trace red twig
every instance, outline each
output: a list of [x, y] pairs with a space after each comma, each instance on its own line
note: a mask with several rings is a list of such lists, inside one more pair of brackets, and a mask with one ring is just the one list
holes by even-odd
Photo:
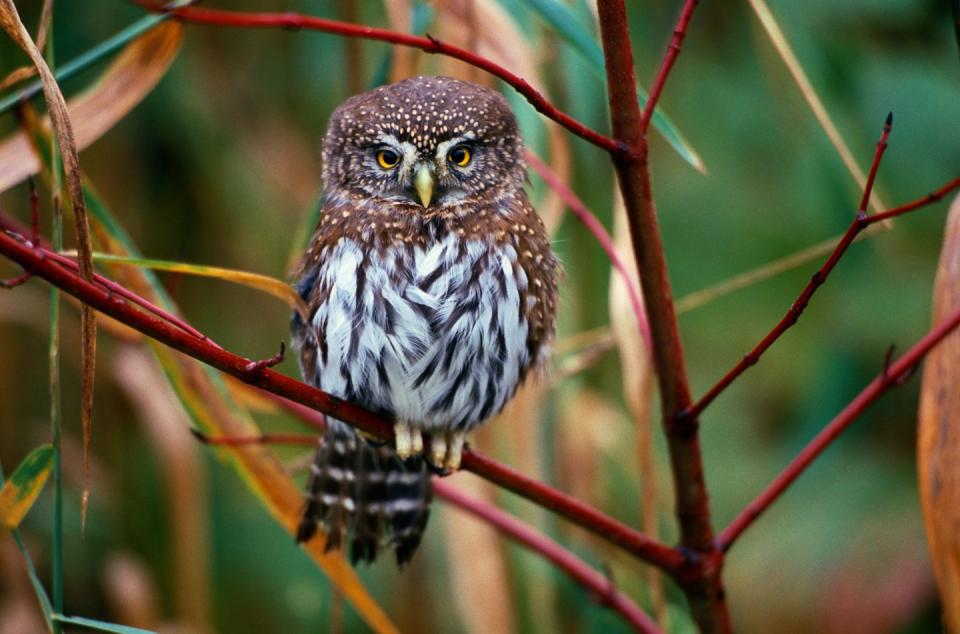
[[825, 281], [838, 262], [861, 231], [871, 225], [918, 209], [938, 201], [945, 195], [960, 186], [960, 176], [937, 190], [921, 198], [896, 208], [868, 217], [862, 212], [858, 214], [821, 268], [816, 272], [782, 319], [766, 336], [695, 403], [684, 414], [688, 416], [698, 417], [707, 406], [735, 380], [750, 367], [755, 364], [769, 347], [797, 322], [815, 292]]
[[509, 537], [552, 562], [578, 583], [591, 591], [602, 605], [608, 606], [623, 616], [633, 627], [642, 632], [661, 632], [656, 623], [625, 595], [617, 590], [609, 579], [556, 542], [527, 524], [498, 508], [467, 495], [448, 483], [436, 479], [434, 483], [436, 493], [450, 503], [496, 527]]
[[674, 485], [675, 505], [680, 527], [680, 540], [687, 554], [699, 564], [697, 574], [679, 580], [689, 602], [694, 619], [703, 631], [728, 632], [731, 628], [721, 577], [723, 555], [715, 546], [696, 419], [678, 416], [689, 406], [691, 401], [672, 293], [651, 188], [645, 135], [641, 125], [642, 118], [635, 89], [636, 79], [624, 0], [604, 0], [597, 3], [606, 68], [609, 106], [614, 137], [633, 149], [629, 155], [612, 156], [627, 213], [634, 252], [650, 325], [653, 355], [659, 383], [661, 405]]
[[960, 188], [960, 177], [956, 177], [938, 189], [916, 200], [898, 207], [870, 216], [868, 220], [870, 224], [876, 223], [908, 213], [939, 201], [946, 195], [955, 189]]
[[875, 153], [864, 189], [860, 205], [858, 208], [859, 213], [865, 214], [867, 209], [872, 192], [877, 171], [883, 155], [888, 145], [888, 139], [892, 127], [893, 113], [889, 112], [884, 124], [883, 130], [877, 144]]
[[[632, 601], [625, 595], [618, 591], [608, 579], [561, 545], [530, 526], [491, 504], [465, 494], [454, 486], [438, 478], [434, 478], [433, 483], [437, 496], [493, 526], [503, 533], [556, 565], [577, 582], [595, 594], [601, 604], [609, 607], [623, 616], [629, 623], [642, 632], [660, 632], [658, 626]], [[317, 445], [317, 437], [309, 434], [265, 434], [237, 437], [231, 436], [211, 437], [194, 428], [190, 432], [201, 442], [208, 445], [237, 446], [252, 444], [278, 444], [312, 446]], [[317, 421], [308, 421], [312, 426]]]
[[[573, 133], [613, 154], [623, 154], [627, 149], [613, 139], [598, 133], [557, 108], [520, 76], [486, 58], [465, 49], [450, 45], [430, 36], [422, 37], [378, 28], [326, 19], [294, 13], [251, 13], [193, 7], [186, 7], [167, 11], [182, 22], [230, 27], [255, 28], [281, 28], [294, 30], [307, 29], [351, 37], [382, 41], [397, 45], [416, 48], [432, 54], [440, 54], [457, 59], [498, 77], [517, 91], [539, 112], [563, 126]], [[150, 10], [159, 11], [165, 10], [148, 3], [140, 3]]]
[[[94, 273], [93, 280], [109, 292], [140, 306], [184, 331], [220, 349], [220, 346], [179, 317], [161, 308], [113, 281], [99, 274]], [[79, 271], [77, 262], [50, 250], [48, 241], [37, 235], [32, 244], [44, 258], [48, 258], [72, 271]], [[22, 236], [24, 229], [16, 220], [0, 211], [0, 231], [7, 231], [13, 236]]]
[[283, 361], [285, 356], [285, 346], [284, 342], [281, 342], [279, 352], [271, 357], [257, 361], [252, 361], [246, 366], [245, 371], [252, 376], [254, 376], [263, 370], [274, 367]]
[[[29, 186], [31, 213], [31, 238], [32, 244], [39, 244], [40, 240], [39, 199], [39, 195], [34, 178], [29, 176], [28, 180]], [[7, 280], [0, 280], [0, 288], [11, 289], [23, 284], [31, 278], [32, 274], [28, 271], [24, 271], [24, 273], [14, 278]]]
[[911, 374], [926, 354], [960, 324], [960, 307], [919, 341], [895, 362], [889, 365], [814, 438], [764, 491], [745, 508], [718, 537], [717, 542], [720, 549], [726, 552], [740, 535], [808, 468], [811, 463], [877, 399], [890, 389], [899, 385]]
[[612, 238], [601, 223], [583, 202], [563, 181], [559, 176], [534, 153], [527, 151], [526, 156], [528, 164], [545, 182], [548, 186], [556, 192], [574, 215], [593, 235], [610, 260], [613, 267], [621, 275], [627, 290], [629, 299], [643, 337], [649, 350], [650, 344], [650, 332], [645, 310], [638, 289], [625, 264], [620, 257]]
[[[246, 370], [251, 361], [189, 334], [152, 314], [137, 310], [124, 302], [116, 301], [112, 294], [98, 285], [83, 281], [76, 272], [61, 266], [34, 249], [5, 234], [0, 234], [0, 252], [25, 267], [31, 267], [35, 275], [44, 279], [96, 309], [152, 338], [246, 382], [322, 412], [385, 439], [392, 438], [393, 427], [390, 421], [318, 389], [268, 369], [252, 374]], [[677, 574], [686, 562], [681, 553], [626, 526], [574, 498], [472, 451], [464, 452], [463, 467], [556, 512], [564, 517], [670, 573]]]
[[688, 27], [694, 11], [698, 4], [699, 0], [686, 0], [675, 28], [657, 75], [653, 84], [641, 118], [640, 127], [642, 134], [646, 134], [651, 119], [673, 65], [679, 54]]

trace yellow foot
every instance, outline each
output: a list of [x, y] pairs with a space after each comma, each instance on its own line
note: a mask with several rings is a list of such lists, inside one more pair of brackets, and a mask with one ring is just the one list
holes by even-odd
[[448, 434], [448, 445], [446, 459], [444, 463], [445, 469], [449, 471], [455, 471], [459, 470], [461, 464], [462, 454], [465, 442], [466, 432], [461, 431]]
[[449, 472], [455, 471], [460, 468], [466, 433], [461, 431], [443, 433], [441, 432], [435, 433], [431, 437], [430, 462], [437, 468]]
[[395, 436], [395, 446], [398, 457], [403, 460], [415, 455], [419, 455], [423, 450], [423, 443], [420, 430], [412, 427], [408, 423], [398, 422], [394, 426]]
[[441, 433], [436, 433], [431, 436], [430, 458], [433, 465], [439, 468], [444, 467], [447, 453], [447, 447], [446, 436]]

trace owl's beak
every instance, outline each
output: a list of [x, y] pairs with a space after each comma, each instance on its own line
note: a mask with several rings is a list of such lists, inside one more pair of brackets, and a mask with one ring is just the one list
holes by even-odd
[[426, 165], [421, 165], [416, 172], [414, 180], [414, 186], [423, 207], [425, 208], [429, 206], [433, 196], [435, 182], [432, 170]]

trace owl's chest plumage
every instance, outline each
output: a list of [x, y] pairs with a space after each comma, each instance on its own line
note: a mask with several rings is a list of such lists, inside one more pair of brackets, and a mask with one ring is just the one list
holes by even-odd
[[501, 410], [539, 355], [530, 348], [530, 324], [527, 316], [537, 299], [515, 246], [443, 231], [415, 242], [398, 240], [385, 247], [372, 248], [361, 240], [345, 236], [324, 247], [311, 285], [315, 308], [311, 323], [316, 353], [302, 356], [303, 370], [319, 387], [341, 397], [387, 413], [424, 430], [470, 429]]

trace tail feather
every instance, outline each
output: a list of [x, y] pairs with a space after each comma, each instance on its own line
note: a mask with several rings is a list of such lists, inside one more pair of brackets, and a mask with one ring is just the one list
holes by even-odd
[[338, 548], [349, 542], [351, 562], [373, 562], [383, 546], [394, 547], [398, 564], [403, 565], [412, 557], [420, 541], [428, 519], [432, 490], [429, 471], [421, 458], [401, 462], [391, 445], [371, 445], [351, 428], [335, 422], [325, 433], [320, 442], [308, 481], [305, 509], [297, 534], [298, 542], [308, 541], [316, 532], [319, 524], [327, 531], [326, 550]]

